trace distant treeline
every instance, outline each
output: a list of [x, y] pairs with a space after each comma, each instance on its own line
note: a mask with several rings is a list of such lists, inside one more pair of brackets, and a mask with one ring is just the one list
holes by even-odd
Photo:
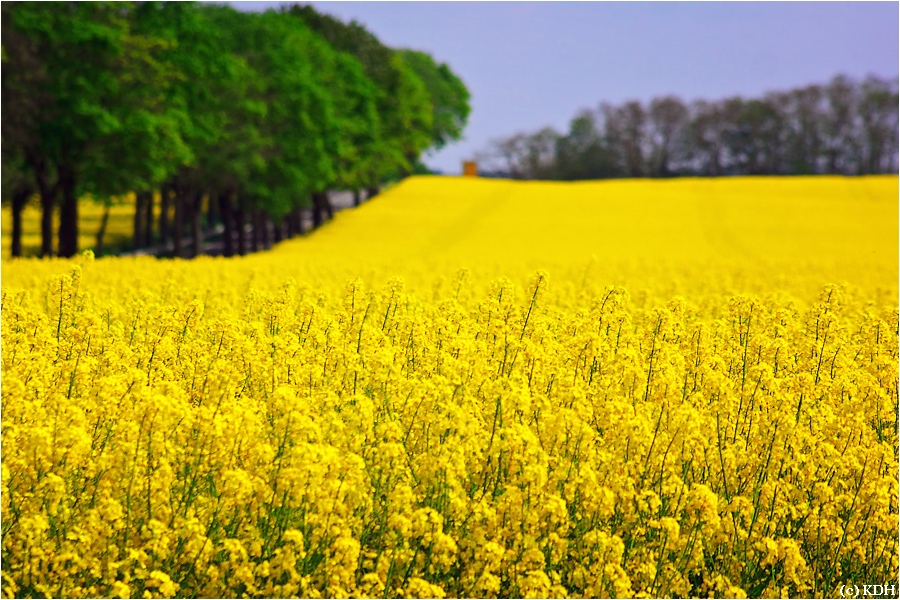
[[372, 195], [384, 181], [421, 169], [419, 155], [460, 137], [470, 111], [468, 90], [450, 68], [423, 52], [388, 48], [356, 21], [348, 24], [299, 4], [263, 13], [242, 13], [222, 5], [174, 2], [2, 2], [2, 200], [11, 205], [13, 219], [12, 256], [21, 255], [21, 211], [32, 196], [40, 197], [42, 255], [54, 254], [53, 214], [59, 210], [57, 255], [70, 257], [78, 251], [78, 200], [87, 197], [108, 205], [132, 191], [137, 199], [134, 226], [135, 248], [168, 242], [176, 256], [200, 254], [206, 226], [224, 226], [225, 254], [246, 251], [245, 232], [272, 232], [276, 239], [302, 231], [300, 210], [309, 210], [316, 225], [331, 213], [326, 190], [341, 189]]
[[813, 85], [751, 99], [735, 97], [713, 102], [699, 100], [688, 104], [675, 96], [656, 98], [646, 105], [634, 100], [618, 105], [602, 103], [596, 110], [583, 110], [572, 119], [566, 134], [547, 128], [494, 141], [479, 158], [488, 174], [523, 179], [574, 180], [625, 177], [756, 175], [898, 173], [898, 82], [871, 76], [860, 82], [838, 75], [826, 85]]

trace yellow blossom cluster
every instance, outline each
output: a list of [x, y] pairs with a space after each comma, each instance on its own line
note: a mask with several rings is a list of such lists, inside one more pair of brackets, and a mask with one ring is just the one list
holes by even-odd
[[898, 456], [897, 177], [760, 179], [557, 184], [415, 177], [307, 237], [251, 257], [186, 261], [137, 258], [5, 261], [2, 268], [2, 589], [5, 597], [820, 597], [834, 596], [845, 582], [894, 582], [898, 567]]

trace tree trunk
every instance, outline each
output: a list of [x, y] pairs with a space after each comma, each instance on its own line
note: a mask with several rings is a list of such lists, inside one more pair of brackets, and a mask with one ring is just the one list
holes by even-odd
[[167, 186], [163, 186], [160, 192], [161, 196], [160, 207], [159, 230], [159, 244], [164, 245], [170, 240], [170, 224], [169, 215], [171, 204], [171, 189]]
[[368, 200], [374, 197], [379, 193], [378, 188], [377, 186], [374, 186], [367, 188], [366, 192], [367, 196], [366, 199]]
[[295, 226], [297, 230], [299, 235], [303, 235], [307, 232], [305, 226], [305, 207], [297, 207], [295, 214]]
[[284, 238], [284, 231], [286, 220], [283, 216], [283, 218], [277, 221], [273, 221], [273, 244], [277, 244], [281, 242]]
[[131, 239], [131, 247], [135, 250], [144, 246], [143, 240], [144, 238], [144, 201], [146, 197], [143, 192], [139, 192], [134, 195], [134, 233]]
[[259, 249], [260, 239], [260, 224], [261, 220], [259, 211], [254, 210], [250, 212], [251, 224], [251, 251], [256, 253]]
[[271, 236], [272, 221], [270, 217], [267, 213], [263, 213], [261, 218], [262, 230], [262, 241], [264, 249], [270, 249], [272, 245], [272, 234]]
[[147, 191], [144, 222], [145, 228], [143, 238], [145, 245], [149, 247], [153, 245], [153, 232], [154, 214], [155, 194], [153, 190]]
[[333, 219], [334, 211], [329, 199], [327, 191], [323, 191], [312, 194], [313, 212], [313, 227], [317, 228], [323, 224], [326, 219], [329, 220]]
[[96, 235], [96, 241], [94, 251], [95, 255], [98, 257], [103, 253], [104, 245], [104, 239], [110, 212], [110, 204], [106, 203], [104, 206], [104, 211], [101, 220], [101, 222]]
[[74, 173], [67, 169], [62, 169], [60, 175], [60, 181], [62, 196], [62, 202], [60, 214], [58, 245], [58, 256], [69, 258], [78, 253], [78, 206], [75, 185]]
[[360, 205], [361, 201], [361, 190], [357, 189], [353, 191], [353, 201], [354, 207], [358, 207]]
[[242, 256], [246, 254], [247, 250], [246, 243], [245, 220], [245, 211], [241, 208], [235, 211], [236, 222], [238, 254]]
[[659, 167], [657, 175], [660, 177], [668, 177], [670, 173], [669, 171], [668, 144], [668, 139], [663, 145], [661, 152]]
[[229, 194], [223, 193], [218, 196], [218, 202], [224, 227], [223, 242], [224, 247], [223, 252], [224, 256], [229, 257], [233, 256], [235, 251], [234, 244], [234, 217], [230, 202]]
[[299, 208], [295, 208], [288, 213], [284, 218], [286, 231], [286, 237], [289, 239], [294, 237], [302, 232], [297, 226], [298, 220], [296, 215], [300, 209]]
[[213, 200], [213, 196], [209, 194], [207, 205], [207, 229], [211, 230], [215, 227], [219, 217], [218, 203]]
[[334, 209], [327, 191], [322, 192], [320, 198], [327, 216], [328, 221], [334, 219]]
[[313, 229], [317, 229], [322, 225], [324, 220], [323, 216], [324, 208], [323, 204], [321, 200], [320, 193], [312, 193], [312, 225]]
[[828, 174], [839, 174], [838, 163], [839, 152], [833, 149], [828, 151], [827, 155], [828, 157]]
[[202, 209], [203, 197], [202, 192], [196, 192], [193, 199], [192, 222], [193, 228], [193, 256], [196, 257], [203, 253]]
[[134, 249], [141, 248], [152, 245], [153, 204], [153, 190], [149, 190], [136, 193], [136, 205], [134, 229]]
[[11, 256], [16, 257], [22, 256], [22, 213], [33, 190], [25, 186], [14, 191], [12, 199], [12, 227]]
[[182, 257], [183, 253], [182, 245], [183, 241], [185, 202], [183, 195], [180, 190], [176, 190], [174, 194], [173, 241], [173, 255], [176, 257]]

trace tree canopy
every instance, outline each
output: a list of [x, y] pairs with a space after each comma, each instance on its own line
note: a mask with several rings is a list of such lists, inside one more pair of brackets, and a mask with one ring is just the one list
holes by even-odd
[[[155, 242], [171, 244], [173, 255], [189, 255], [183, 237], [193, 239], [193, 253], [203, 252], [203, 237], [218, 224], [225, 228], [226, 249], [237, 240], [238, 251], [245, 251], [245, 221], [252, 225], [254, 248], [258, 235], [291, 236], [303, 228], [298, 210], [312, 209], [315, 223], [330, 209], [325, 191], [336, 188], [375, 192], [384, 181], [410, 172], [423, 152], [460, 138], [469, 112], [469, 93], [457, 75], [424, 52], [389, 49], [359, 23], [346, 23], [301, 5], [261, 13], [242, 13], [223, 5], [164, 2], [108, 2], [71, 3], [3, 2], [3, 202], [13, 204], [13, 221], [21, 225], [21, 210], [30, 195], [39, 195], [42, 209], [42, 255], [54, 254], [53, 212], [60, 210], [57, 254], [68, 257], [77, 252], [78, 199], [88, 196], [103, 201], [135, 192], [135, 248]], [[14, 239], [13, 255], [22, 252]]]
[[481, 155], [485, 171], [514, 178], [575, 180], [617, 177], [664, 177], [682, 175], [727, 175], [858, 174], [897, 173], [898, 166], [898, 81], [869, 76], [860, 83], [840, 74], [824, 85], [811, 85], [786, 91], [769, 93], [759, 98], [730, 97], [714, 102], [699, 100], [688, 103], [673, 95], [656, 98], [645, 104], [634, 100], [617, 105], [602, 103], [595, 109], [581, 111], [571, 120], [568, 132], [561, 133], [549, 127], [496, 140]]
[[470, 112], [469, 100], [470, 96], [463, 82], [443, 63], [437, 64], [429, 54], [419, 51], [405, 49], [400, 51], [405, 62], [424, 84], [432, 105], [431, 126], [431, 149], [440, 149], [448, 143], [460, 139]]

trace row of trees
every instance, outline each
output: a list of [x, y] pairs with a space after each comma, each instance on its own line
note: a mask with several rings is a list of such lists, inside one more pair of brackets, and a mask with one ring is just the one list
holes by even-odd
[[[135, 191], [135, 246], [170, 241], [177, 257], [201, 252], [205, 226], [218, 221], [225, 227], [225, 254], [245, 251], [244, 228], [280, 236], [296, 234], [302, 228], [298, 211], [308, 208], [316, 225], [331, 214], [326, 191], [334, 188], [375, 193], [382, 182], [414, 171], [421, 154], [460, 137], [469, 113], [469, 91], [451, 69], [422, 51], [390, 49], [357, 22], [345, 23], [300, 4], [264, 13], [243, 13], [221, 5], [174, 2], [3, 2], [2, 7], [2, 147], [3, 201], [11, 205], [13, 217], [13, 256], [21, 254], [21, 211], [32, 196], [40, 197], [42, 255], [53, 254], [53, 213], [59, 209], [58, 255], [70, 256], [78, 252], [78, 200], [87, 197], [107, 203]], [[194, 247], [185, 248], [188, 235]]]
[[595, 110], [583, 110], [570, 121], [568, 133], [560, 133], [549, 127], [495, 141], [479, 158], [489, 172], [499, 176], [528, 179], [574, 180], [620, 177], [662, 177], [679, 175], [796, 174], [844, 174], [897, 173], [898, 164], [898, 83], [871, 76], [860, 82], [838, 75], [825, 85], [813, 85], [751, 99], [735, 97], [716, 102], [698, 101], [688, 104], [673, 95], [654, 99], [648, 104], [632, 101], [619, 105], [603, 103]]

